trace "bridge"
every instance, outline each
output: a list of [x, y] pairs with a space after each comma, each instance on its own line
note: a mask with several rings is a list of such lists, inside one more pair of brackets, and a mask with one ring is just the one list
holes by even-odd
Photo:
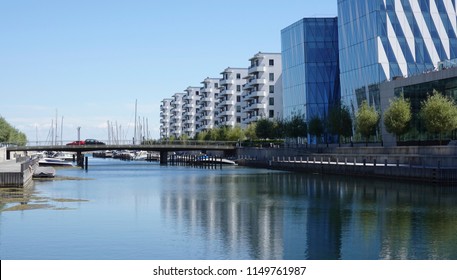
[[10, 159], [12, 152], [52, 151], [75, 152], [77, 155], [77, 160], [79, 164], [82, 161], [83, 155], [81, 154], [90, 152], [112, 150], [118, 150], [155, 151], [160, 153], [160, 164], [167, 164], [168, 152], [185, 151], [201, 151], [205, 152], [210, 150], [215, 151], [222, 151], [225, 153], [233, 152], [236, 150], [237, 142], [235, 141], [230, 142], [210, 141], [157, 141], [150, 144], [139, 144], [135, 145], [131, 144], [86, 145], [47, 145], [7, 146], [6, 150], [7, 152], [7, 158]]

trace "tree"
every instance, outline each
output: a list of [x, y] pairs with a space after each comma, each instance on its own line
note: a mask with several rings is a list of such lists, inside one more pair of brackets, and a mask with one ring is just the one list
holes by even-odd
[[366, 140], [367, 145], [369, 137], [375, 133], [376, 129], [379, 119], [379, 115], [373, 106], [369, 106], [366, 100], [364, 100], [361, 105], [356, 115], [356, 129]]
[[224, 140], [231, 141], [245, 140], [245, 135], [243, 129], [238, 125], [234, 127], [230, 127], [227, 132], [227, 139]]
[[256, 140], [258, 138], [256, 134], [256, 123], [252, 123], [248, 125], [244, 131], [244, 133], [247, 139], [254, 140]]
[[338, 105], [331, 108], [329, 112], [328, 120], [328, 124], [330, 133], [338, 135], [338, 141], [341, 145], [341, 136], [348, 137], [352, 136], [352, 119], [349, 112], [348, 107]]
[[412, 117], [410, 101], [401, 96], [394, 99], [395, 100], [390, 100], [390, 104], [384, 114], [384, 124], [386, 128], [387, 132], [391, 133], [395, 135], [398, 141], [401, 135], [405, 134], [408, 131], [410, 122]]
[[0, 116], [0, 144], [1, 142], [8, 143], [13, 143], [19, 145], [26, 145], [27, 141], [27, 138], [25, 134], [21, 132], [17, 129], [10, 125], [4, 118]]
[[307, 125], [303, 116], [299, 115], [294, 115], [290, 120], [285, 122], [284, 127], [285, 125], [285, 133], [287, 137], [293, 138], [306, 137], [308, 132], [308, 130]]
[[256, 123], [255, 132], [258, 138], [259, 137], [261, 139], [276, 138], [274, 136], [274, 122], [268, 119], [261, 119]]
[[320, 137], [321, 137], [324, 131], [323, 123], [321, 119], [317, 116], [313, 116], [309, 122], [309, 133], [314, 136], [316, 137], [316, 146], [318, 146]]
[[446, 97], [434, 90], [433, 95], [429, 95], [426, 100], [421, 103], [421, 109], [420, 114], [424, 121], [426, 129], [431, 133], [438, 133], [439, 135], [440, 143], [441, 145], [442, 133], [449, 132], [457, 128], [457, 108], [453, 100], [448, 97]]

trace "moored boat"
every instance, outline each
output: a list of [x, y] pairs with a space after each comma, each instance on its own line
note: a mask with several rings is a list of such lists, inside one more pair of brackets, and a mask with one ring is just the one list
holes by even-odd
[[39, 160], [39, 165], [44, 166], [73, 166], [72, 162], [69, 162], [62, 159], [56, 158], [43, 158]]
[[54, 168], [50, 167], [37, 167], [33, 175], [33, 178], [54, 178], [56, 174], [56, 170]]

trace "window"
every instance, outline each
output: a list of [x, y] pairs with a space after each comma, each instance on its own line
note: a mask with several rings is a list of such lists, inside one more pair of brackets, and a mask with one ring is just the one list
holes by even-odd
[[241, 102], [241, 96], [237, 96], [236, 99], [237, 102]]
[[274, 93], [274, 85], [270, 85], [269, 88], [269, 93]]
[[236, 120], [237, 123], [241, 123], [241, 118], [239, 117], [237, 117]]
[[219, 87], [218, 83], [215, 83], [215, 88], [218, 88]]
[[239, 73], [236, 74], [236, 79], [241, 79], [241, 74]]
[[269, 110], [269, 118], [274, 118], [274, 110]]
[[269, 73], [269, 81], [274, 81], [274, 73]]
[[238, 93], [239, 92], [241, 91], [241, 85], [237, 85], [236, 88]]
[[270, 106], [274, 106], [274, 97], [270, 97], [269, 100], [269, 104]]
[[236, 112], [239, 113], [241, 112], [241, 106], [237, 106], [236, 108]]
[[272, 66], [274, 66], [274, 59], [270, 59], [269, 61], [269, 65]]

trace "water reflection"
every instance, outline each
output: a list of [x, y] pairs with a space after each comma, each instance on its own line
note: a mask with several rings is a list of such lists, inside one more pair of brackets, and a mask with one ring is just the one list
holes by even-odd
[[457, 259], [457, 193], [456, 189], [405, 183], [366, 180], [326, 176], [285, 173], [253, 174], [228, 174], [222, 175], [207, 173], [167, 178], [167, 185], [173, 187], [161, 188], [161, 210], [164, 223], [177, 228], [188, 234], [200, 234], [203, 238], [206, 251], [223, 251], [227, 259], [426, 259]]

